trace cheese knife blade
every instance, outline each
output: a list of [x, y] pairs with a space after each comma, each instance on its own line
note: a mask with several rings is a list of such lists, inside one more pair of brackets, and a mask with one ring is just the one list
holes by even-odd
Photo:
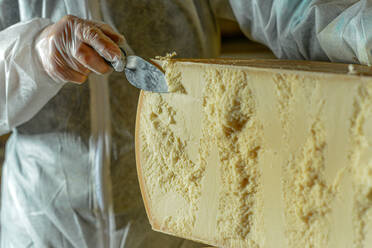
[[168, 93], [168, 86], [166, 81], [164, 72], [158, 67], [152, 63], [138, 56], [132, 55], [126, 56], [126, 64], [124, 68], [124, 72], [128, 81], [137, 88], [147, 91], [155, 92], [160, 93]]
[[137, 88], [142, 90], [160, 93], [168, 93], [168, 86], [165, 77], [164, 71], [157, 65], [140, 57], [133, 54], [133, 51], [130, 55], [122, 46], [120, 48], [122, 52], [122, 57], [120, 63], [106, 61], [115, 71], [120, 72], [124, 72], [126, 77], [130, 84]]

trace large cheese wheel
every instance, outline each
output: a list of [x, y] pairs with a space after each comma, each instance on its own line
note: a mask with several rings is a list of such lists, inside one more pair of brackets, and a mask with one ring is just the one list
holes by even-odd
[[329, 247], [333, 248], [350, 247], [372, 247], [372, 85], [371, 70], [365, 66], [298, 61], [261, 60], [168, 60], [159, 62], [164, 68], [172, 93], [162, 94], [142, 92], [139, 100], [136, 131], [136, 152], [139, 181], [149, 220], [154, 230], [220, 247]]

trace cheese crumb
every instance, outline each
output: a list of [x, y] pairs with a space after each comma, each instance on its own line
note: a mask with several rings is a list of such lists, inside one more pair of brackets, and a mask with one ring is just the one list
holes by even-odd
[[359, 74], [358, 73], [358, 71], [356, 70], [354, 65], [353, 64], [349, 64], [348, 67], [348, 74], [355, 75]]

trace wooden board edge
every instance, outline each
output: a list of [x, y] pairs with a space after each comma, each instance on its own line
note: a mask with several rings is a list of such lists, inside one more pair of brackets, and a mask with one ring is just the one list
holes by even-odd
[[138, 101], [136, 117], [135, 130], [135, 150], [136, 166], [138, 179], [141, 193], [147, 216], [150, 223], [153, 229], [158, 229], [161, 227], [160, 226], [155, 220], [152, 216], [152, 214], [150, 210], [149, 202], [149, 198], [147, 193], [146, 184], [145, 184], [143, 175], [142, 170], [140, 155], [140, 128], [141, 114], [143, 105], [144, 97], [144, 92], [142, 91], [141, 90]]

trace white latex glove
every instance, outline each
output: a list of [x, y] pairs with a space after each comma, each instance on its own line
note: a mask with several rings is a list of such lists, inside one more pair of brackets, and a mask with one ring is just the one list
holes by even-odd
[[112, 71], [111, 67], [107, 64], [106, 60], [117, 66], [122, 63], [121, 58], [122, 54], [118, 45], [125, 43], [124, 37], [112, 29], [109, 25], [86, 20], [74, 16], [68, 15], [56, 23], [49, 26], [43, 30], [36, 40], [36, 49], [43, 68], [52, 79], [57, 82], [68, 82], [81, 83], [85, 82], [89, 73], [94, 72], [98, 74], [104, 74]]

